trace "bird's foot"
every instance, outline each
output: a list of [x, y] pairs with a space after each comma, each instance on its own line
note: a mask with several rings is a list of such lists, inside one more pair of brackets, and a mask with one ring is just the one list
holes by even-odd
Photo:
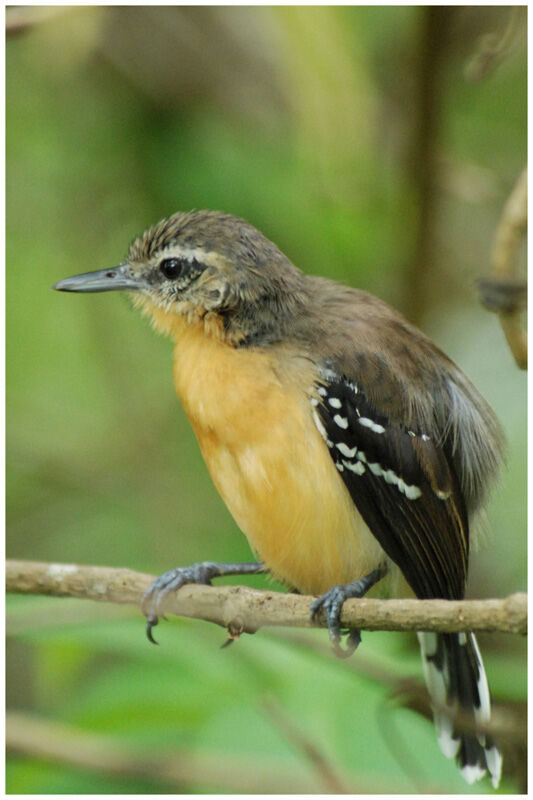
[[159, 622], [159, 618], [166, 619], [164, 615], [160, 610], [162, 602], [169, 593], [176, 591], [185, 584], [211, 585], [211, 580], [216, 577], [231, 575], [256, 574], [264, 571], [264, 565], [258, 562], [242, 564], [230, 563], [223, 563], [206, 561], [197, 563], [187, 567], [177, 567], [162, 574], [153, 582], [143, 596], [141, 603], [141, 608], [146, 617], [146, 633], [150, 642], [157, 644], [153, 637], [152, 630]]
[[[311, 619], [315, 620], [319, 611], [323, 609], [328, 629], [329, 637], [336, 655], [340, 658], [346, 658], [354, 653], [361, 641], [361, 634], [358, 629], [348, 628], [341, 628], [340, 618], [343, 604], [349, 598], [362, 598], [386, 573], [388, 569], [384, 566], [380, 566], [362, 578], [345, 585], [336, 585], [311, 603]], [[345, 647], [341, 645], [343, 635], [347, 635]]]

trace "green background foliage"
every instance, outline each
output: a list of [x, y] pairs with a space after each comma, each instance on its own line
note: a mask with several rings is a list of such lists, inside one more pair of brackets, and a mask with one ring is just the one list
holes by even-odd
[[[501, 208], [526, 160], [526, 68], [523, 12], [507, 8], [386, 7], [97, 7], [12, 9], [31, 24], [11, 25], [7, 48], [7, 555], [34, 560], [125, 566], [154, 574], [199, 560], [250, 560], [250, 550], [211, 483], [187, 420], [173, 393], [170, 342], [156, 336], [121, 295], [69, 296], [50, 292], [50, 285], [62, 277], [120, 263], [132, 238], [162, 216], [192, 208], [216, 208], [245, 217], [276, 242], [299, 267], [372, 291], [405, 311], [455, 359], [493, 405], [509, 437], [508, 465], [488, 510], [489, 530], [471, 561], [471, 596], [502, 596], [525, 587], [525, 376], [515, 367], [496, 319], [478, 306], [474, 281], [488, 273], [492, 239]], [[225, 632], [204, 623], [174, 619], [158, 628], [159, 649], [147, 645], [140, 612], [65, 599], [11, 597], [8, 603], [8, 707], [44, 724], [45, 738], [61, 740], [57, 724], [68, 724], [68, 757], [45, 761], [23, 747], [8, 758], [9, 793], [332, 792], [323, 768], [299, 745], [298, 730], [353, 792], [484, 792], [489, 784], [466, 787], [453, 764], [441, 757], [430, 722], [403, 706], [396, 693], [403, 678], [422, 676], [414, 636], [367, 632], [355, 657], [343, 663], [331, 657], [323, 630], [292, 636], [265, 630], [221, 650]], [[525, 698], [525, 647], [515, 636], [481, 638], [493, 694], [503, 710], [520, 708]], [[73, 765], [95, 743], [118, 760], [114, 747], [140, 765], [136, 771]], [[524, 765], [510, 744], [501, 791], [520, 792]], [[188, 765], [181, 779], [148, 765], [157, 757]], [[265, 577], [236, 580], [258, 587], [273, 585]]]

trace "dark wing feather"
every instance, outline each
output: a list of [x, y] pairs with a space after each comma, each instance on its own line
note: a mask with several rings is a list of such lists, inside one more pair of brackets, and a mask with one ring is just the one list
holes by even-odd
[[359, 512], [384, 550], [398, 566], [419, 598], [463, 598], [467, 571], [469, 540], [467, 511], [451, 459], [447, 457], [446, 452], [422, 430], [411, 430], [392, 422], [370, 405], [363, 387], [329, 372], [318, 387], [319, 401], [315, 401], [315, 418], [339, 472]]

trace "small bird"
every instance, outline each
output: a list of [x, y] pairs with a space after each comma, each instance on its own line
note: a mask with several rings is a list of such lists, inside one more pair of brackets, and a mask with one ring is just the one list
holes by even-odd
[[[193, 427], [210, 474], [220, 494], [260, 561], [246, 564], [206, 562], [165, 572], [148, 590], [144, 603], [149, 639], [164, 595], [187, 582], [209, 583], [213, 577], [267, 571], [294, 591], [319, 595], [310, 608], [313, 618], [323, 610], [333, 645], [339, 655], [351, 654], [361, 639], [358, 631], [350, 629], [345, 650], [341, 646], [340, 612], [346, 598], [362, 596], [379, 581], [392, 593], [412, 592], [418, 598], [463, 599], [468, 569], [471, 522], [483, 505], [503, 457], [504, 439], [494, 413], [458, 367], [425, 335], [384, 302], [363, 291], [302, 273], [272, 242], [244, 220], [216, 211], [179, 212], [157, 223], [132, 242], [126, 260], [115, 268], [86, 273], [59, 281], [53, 289], [72, 292], [128, 291], [156, 328], [174, 340], [174, 377], [177, 393]], [[439, 744], [445, 756], [456, 759], [465, 779], [471, 784], [487, 772], [496, 788], [501, 776], [501, 754], [485, 730], [490, 717], [490, 692], [476, 640], [472, 633], [440, 634], [419, 632], [425, 678], [431, 698]]]

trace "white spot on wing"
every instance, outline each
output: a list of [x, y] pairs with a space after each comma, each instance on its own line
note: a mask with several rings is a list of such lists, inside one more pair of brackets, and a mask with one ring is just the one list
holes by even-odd
[[385, 432], [385, 428], [381, 425], [375, 422], [369, 418], [364, 417], [360, 417], [358, 421], [362, 425], [371, 429], [374, 433], [381, 434]]
[[333, 421], [340, 427], [344, 429], [348, 428], [348, 419], [337, 414], [333, 417]]
[[382, 472], [382, 476], [387, 483], [390, 484], [397, 484], [398, 482], [398, 478], [395, 473], [391, 470], [390, 469]]
[[422, 492], [419, 487], [412, 485], [404, 485], [405, 487], [404, 492], [407, 498], [413, 500], [417, 499], [422, 496]]
[[331, 407], [336, 409], [340, 409], [342, 406], [341, 400], [335, 397], [328, 398], [328, 402]]
[[343, 460], [343, 463], [346, 468], [352, 472], [358, 475], [362, 475], [365, 471], [365, 467], [363, 463], [357, 461], [354, 463]]
[[357, 447], [349, 448], [346, 444], [342, 443], [337, 443], [336, 446], [341, 453], [348, 458], [354, 458], [357, 451]]
[[414, 485], [408, 485], [392, 470], [383, 470], [380, 464], [375, 462], [373, 463], [369, 463], [368, 466], [372, 473], [378, 477], [382, 477], [389, 485], [395, 485], [399, 491], [403, 493], [408, 499], [414, 500], [419, 498], [422, 494], [420, 488]]

